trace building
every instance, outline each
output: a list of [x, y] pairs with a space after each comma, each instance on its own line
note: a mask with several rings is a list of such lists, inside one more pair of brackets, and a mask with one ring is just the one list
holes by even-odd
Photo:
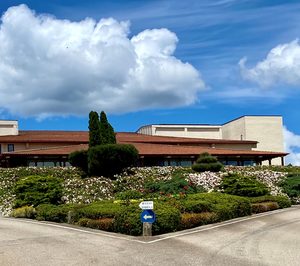
[[[138, 129], [137, 133], [145, 134], [155, 136], [168, 136], [192, 138], [207, 138], [212, 139], [235, 140], [242, 140], [257, 141], [257, 145], [254, 147], [250, 147], [250, 150], [278, 152], [284, 152], [283, 127], [282, 116], [243, 116], [221, 125], [192, 125], [178, 124], [172, 125], [168, 124], [152, 125], [143, 126]], [[271, 164], [280, 165], [282, 163], [280, 158], [273, 158]], [[222, 148], [237, 148], [237, 145], [232, 146], [231, 143], [227, 145], [223, 145]], [[249, 146], [240, 144], [239, 149], [249, 149]], [[264, 162], [264, 164], [269, 164], [269, 162]]]
[[[117, 143], [133, 144], [139, 152], [139, 162], [140, 166], [165, 165], [178, 165], [187, 166], [193, 164], [200, 153], [207, 152], [217, 157], [222, 163], [232, 165], [256, 165], [265, 162], [269, 164], [284, 164], [284, 156], [288, 155], [283, 151], [282, 118], [278, 116], [266, 117], [245, 116], [221, 125], [150, 125], [142, 127], [135, 133], [131, 132], [116, 132]], [[21, 165], [36, 166], [68, 166], [68, 155], [75, 150], [88, 150], [88, 131], [29, 131], [19, 130], [17, 121], [2, 121], [0, 123], [0, 167], [8, 167]]]

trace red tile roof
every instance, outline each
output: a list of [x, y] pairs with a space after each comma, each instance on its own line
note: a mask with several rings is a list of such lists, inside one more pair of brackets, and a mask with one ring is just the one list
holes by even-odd
[[[260, 151], [248, 150], [217, 149], [213, 148], [209, 148], [197, 146], [171, 145], [154, 144], [144, 143], [131, 143], [136, 147], [139, 152], [140, 157], [141, 156], [197, 156], [201, 153], [206, 152], [216, 156], [224, 155], [233, 156], [239, 156], [243, 155], [247, 156], [261, 156], [278, 157], [287, 155], [287, 153], [279, 152]], [[22, 150], [8, 153], [2, 153], [5, 155], [21, 155], [44, 156], [67, 155], [74, 151], [83, 150], [88, 150], [88, 144], [82, 144], [80, 145], [73, 145], [58, 147], [38, 149], [34, 149]]]
[[[67, 144], [71, 143], [73, 144], [78, 143], [88, 143], [89, 136], [87, 131], [46, 131], [42, 130], [40, 131], [19, 131], [19, 135], [0, 136], [0, 143], [62, 143], [62, 142]], [[155, 136], [147, 135], [136, 133], [120, 132], [116, 134], [117, 142], [120, 143], [126, 142], [153, 143], [178, 144], [215, 144], [219, 143], [226, 144], [256, 144], [258, 141], [238, 140], [210, 139], [202, 138], [189, 138], [177, 137]]]

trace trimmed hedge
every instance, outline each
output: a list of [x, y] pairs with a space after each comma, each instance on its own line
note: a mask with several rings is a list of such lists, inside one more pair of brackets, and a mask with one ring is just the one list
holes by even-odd
[[114, 231], [114, 219], [112, 218], [91, 219], [87, 218], [80, 218], [77, 224], [81, 226], [95, 229], [107, 231]]
[[216, 214], [212, 212], [203, 212], [201, 213], [184, 213], [181, 215], [180, 228], [181, 229], [188, 229], [199, 226], [212, 223], [216, 221], [217, 221], [218, 218]]
[[198, 159], [197, 159], [196, 163], [192, 165], [192, 169], [197, 172], [203, 172], [207, 171], [214, 172], [218, 172], [222, 170], [223, 166], [223, 164], [217, 160], [217, 158], [210, 155], [210, 154], [206, 152], [201, 154], [200, 154]]
[[250, 198], [251, 203], [255, 203], [270, 202], [274, 202], [278, 203], [280, 209], [281, 208], [287, 208], [291, 206], [291, 201], [288, 197], [284, 196], [274, 196], [268, 195], [266, 196], [257, 197], [253, 198]]
[[204, 201], [212, 205], [211, 211], [215, 212], [218, 216], [218, 221], [222, 221], [238, 217], [249, 215], [251, 214], [251, 205], [249, 199], [243, 197], [218, 193], [201, 193], [195, 194], [188, 195], [187, 199], [193, 200], [197, 200]]
[[80, 169], [86, 173], [88, 172], [88, 151], [86, 150], [80, 150], [82, 151], [78, 151], [72, 152], [69, 156], [69, 161], [72, 166], [80, 168]]
[[274, 210], [279, 209], [279, 206], [277, 202], [263, 202], [261, 203], [257, 203], [251, 204], [252, 212], [253, 214], [258, 213], [260, 213]]
[[121, 173], [123, 169], [135, 165], [138, 159], [138, 151], [133, 145], [129, 144], [108, 144], [106, 145], [101, 145], [90, 148], [88, 152], [88, 170], [90, 175], [112, 177], [117, 174]]

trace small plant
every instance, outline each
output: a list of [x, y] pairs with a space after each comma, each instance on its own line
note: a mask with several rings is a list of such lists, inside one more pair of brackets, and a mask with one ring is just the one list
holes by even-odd
[[19, 218], [28, 218], [32, 219], [35, 218], [36, 214], [36, 211], [34, 207], [30, 206], [24, 206], [13, 210], [11, 214], [12, 217]]
[[195, 164], [192, 165], [192, 169], [197, 172], [203, 172], [207, 171], [214, 172], [218, 172], [222, 170], [223, 166], [217, 159], [209, 154], [209, 153], [206, 152], [201, 154], [200, 155]]

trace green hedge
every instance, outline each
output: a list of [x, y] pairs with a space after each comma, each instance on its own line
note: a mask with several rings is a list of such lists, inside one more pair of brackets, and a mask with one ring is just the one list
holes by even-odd
[[69, 154], [69, 161], [72, 166], [77, 167], [84, 171], [86, 174], [88, 171], [88, 151], [86, 150], [82, 150], [80, 151], [76, 151]]
[[220, 193], [201, 193], [195, 194], [188, 195], [187, 199], [191, 200], [195, 200], [204, 201], [211, 205], [211, 209], [207, 210], [213, 212], [218, 215], [218, 220], [221, 221], [230, 219], [243, 216], [250, 215], [251, 213], [251, 205], [249, 199], [242, 197], [231, 195], [224, 194]]
[[192, 169], [197, 172], [203, 172], [207, 171], [214, 172], [218, 172], [222, 170], [223, 168], [223, 164], [217, 160], [217, 158], [210, 155], [210, 154], [206, 152], [201, 154], [200, 154], [195, 164], [192, 165]]
[[255, 203], [270, 202], [274, 202], [278, 203], [280, 209], [281, 208], [286, 208], [291, 206], [291, 201], [288, 197], [284, 196], [277, 196], [267, 195], [265, 196], [250, 198], [251, 203]]
[[112, 177], [116, 174], [121, 173], [123, 169], [127, 167], [134, 166], [138, 159], [138, 152], [136, 148], [132, 145], [128, 144], [108, 144], [104, 145], [101, 145], [90, 148], [88, 152], [88, 170], [90, 175], [99, 176]]

